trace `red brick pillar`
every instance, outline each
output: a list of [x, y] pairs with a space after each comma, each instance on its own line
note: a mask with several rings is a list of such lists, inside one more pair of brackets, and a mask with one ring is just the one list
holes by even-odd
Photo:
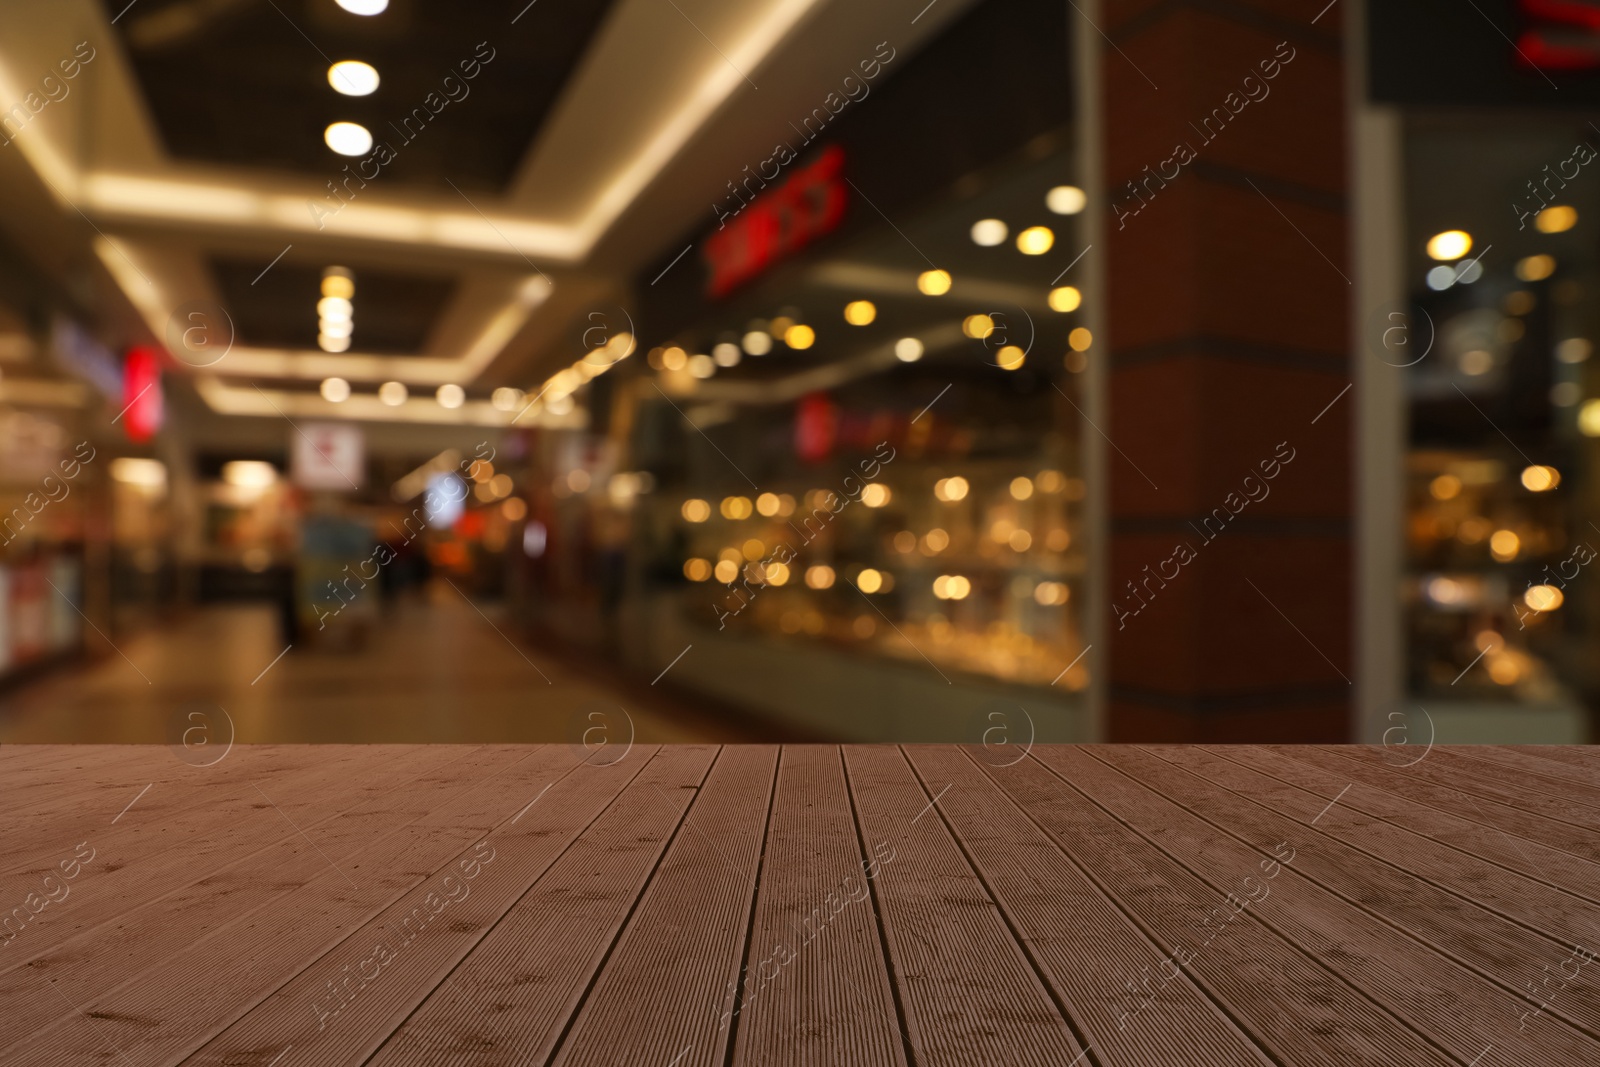
[[1113, 741], [1342, 741], [1351, 737], [1353, 654], [1352, 530], [1353, 411], [1347, 333], [1353, 291], [1347, 254], [1346, 92], [1340, 8], [1319, 15], [1318, 0], [1125, 0], [1099, 3], [1102, 164], [1108, 214], [1103, 222], [1107, 380], [1108, 579], [1106, 735]]

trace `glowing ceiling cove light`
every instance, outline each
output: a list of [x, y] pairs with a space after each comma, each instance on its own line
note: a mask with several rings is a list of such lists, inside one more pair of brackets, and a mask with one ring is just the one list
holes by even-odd
[[379, 14], [386, 10], [388, 6], [388, 0], [336, 0], [338, 6], [350, 13], [363, 16], [371, 16]]
[[370, 95], [379, 87], [380, 79], [377, 70], [367, 63], [355, 60], [345, 60], [331, 64], [327, 75], [330, 86], [343, 95], [360, 97]]
[[325, 129], [325, 142], [330, 149], [342, 155], [355, 157], [364, 155], [372, 149], [373, 139], [370, 131], [360, 124], [342, 121], [331, 124]]

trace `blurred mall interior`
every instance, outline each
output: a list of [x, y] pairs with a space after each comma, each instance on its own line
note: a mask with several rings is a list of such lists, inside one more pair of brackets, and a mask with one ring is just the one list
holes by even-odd
[[457, 5], [401, 0], [5, 0], [0, 23], [0, 741], [166, 741], [195, 714], [225, 713], [242, 741], [581, 741], [597, 722], [641, 740], [1257, 741], [1590, 741], [1600, 696], [1600, 376], [1591, 372], [1600, 288], [1600, 8], [1504, 0], [1239, 0], [1231, 4], [1028, 0], [551, 0]]

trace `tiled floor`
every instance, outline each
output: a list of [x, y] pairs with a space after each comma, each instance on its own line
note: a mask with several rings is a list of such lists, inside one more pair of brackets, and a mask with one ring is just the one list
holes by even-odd
[[1600, 1063], [1600, 755], [1581, 749], [1436, 748], [1410, 767], [1375, 748], [1037, 746], [1032, 751], [934, 746], [639, 746], [585, 754], [572, 746], [239, 746], [214, 766], [192, 767], [161, 747], [5, 746], [0, 758], [0, 1062], [12, 1067], [115, 1064], [194, 1067], [631, 1065], [683, 1067], [798, 1065], [1241, 1065], [1571, 1065]]
[[110, 654], [85, 665], [74, 665], [0, 695], [0, 742], [151, 743], [203, 720], [221, 733], [230, 719], [238, 742], [534, 742], [581, 738], [586, 731], [610, 731], [611, 739], [660, 742], [748, 740], [766, 736], [673, 697], [668, 688], [627, 682], [599, 656], [579, 658], [561, 650], [535, 648], [520, 640], [491, 605], [474, 606], [444, 585], [426, 602], [401, 602], [393, 615], [375, 621], [366, 647], [344, 651], [314, 648], [309, 641], [284, 651], [272, 609], [260, 606], [204, 608], [177, 623], [116, 640], [116, 650], [106, 650], [98, 636], [88, 640]]

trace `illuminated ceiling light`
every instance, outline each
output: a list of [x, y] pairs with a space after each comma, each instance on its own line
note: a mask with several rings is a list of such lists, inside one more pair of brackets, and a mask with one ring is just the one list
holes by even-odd
[[919, 339], [912, 337], [900, 338], [895, 344], [894, 351], [896, 356], [900, 361], [909, 363], [918, 361], [924, 353], [924, 345]]
[[337, 338], [349, 338], [353, 331], [353, 323], [349, 320], [336, 320], [324, 319], [319, 322], [319, 332], [326, 336]]
[[741, 552], [745, 560], [752, 562], [762, 559], [766, 552], [766, 545], [758, 539], [752, 538], [745, 541], [741, 548]]
[[341, 353], [347, 351], [352, 343], [348, 334], [340, 336], [335, 336], [324, 333], [320, 333], [318, 337], [318, 345], [323, 351], [331, 353]]
[[1002, 244], [1008, 235], [1009, 231], [1007, 226], [1002, 220], [991, 218], [975, 221], [970, 230], [970, 236], [974, 243], [982, 247], [992, 247]]
[[989, 315], [979, 313], [968, 316], [963, 320], [962, 329], [966, 336], [981, 340], [987, 338], [994, 330], [994, 321]]
[[681, 514], [686, 521], [693, 523], [700, 523], [705, 521], [710, 517], [711, 511], [709, 503], [703, 499], [692, 498], [685, 501], [681, 507]]
[[363, 16], [370, 16], [382, 13], [388, 7], [388, 0], [336, 0], [338, 6], [350, 13]]
[[165, 487], [167, 480], [166, 466], [160, 460], [138, 457], [119, 457], [111, 461], [110, 474], [115, 481], [148, 489], [159, 489]]
[[1074, 328], [1069, 334], [1068, 339], [1069, 347], [1076, 352], [1084, 352], [1089, 350], [1093, 342], [1093, 335], [1089, 329], [1082, 327]]
[[348, 399], [351, 394], [351, 388], [347, 380], [337, 377], [331, 377], [322, 381], [320, 391], [322, 398], [332, 403], [340, 403]]
[[765, 517], [771, 517], [777, 515], [780, 507], [780, 501], [778, 496], [769, 492], [763, 492], [757, 498], [755, 504], [757, 511]]
[[891, 499], [892, 493], [888, 486], [874, 482], [867, 485], [863, 488], [860, 499], [863, 504], [870, 508], [884, 507]]
[[375, 68], [364, 62], [353, 60], [335, 62], [329, 67], [327, 76], [330, 86], [343, 95], [358, 97], [370, 95], [378, 88], [380, 78]]
[[1516, 557], [1521, 547], [1520, 539], [1516, 533], [1508, 529], [1502, 529], [1494, 532], [1490, 539], [1491, 553], [1497, 561], [1504, 562], [1510, 561]]
[[691, 581], [700, 582], [708, 580], [713, 572], [710, 562], [702, 558], [691, 558], [685, 562], [683, 569], [684, 576]]
[[491, 404], [496, 410], [509, 411], [516, 409], [522, 402], [525, 396], [522, 390], [504, 386], [495, 389], [491, 395]]
[[337, 296], [325, 296], [318, 301], [316, 306], [319, 318], [330, 321], [346, 321], [352, 318], [353, 312], [353, 306], [350, 299]]
[[230, 485], [243, 488], [262, 489], [273, 485], [278, 479], [277, 469], [271, 464], [263, 461], [247, 460], [225, 462], [221, 471], [223, 481]]
[[1064, 215], [1073, 215], [1081, 212], [1086, 205], [1086, 196], [1082, 189], [1068, 184], [1050, 189], [1046, 196], [1046, 206], [1054, 213]]
[[1537, 281], [1549, 278], [1556, 268], [1556, 260], [1551, 256], [1544, 253], [1527, 257], [1517, 262], [1515, 269], [1518, 278], [1525, 281]]
[[1049, 228], [1042, 226], [1033, 226], [1022, 231], [1017, 235], [1016, 242], [1018, 250], [1027, 255], [1040, 255], [1049, 251], [1054, 242], [1054, 234]]
[[438, 387], [436, 391], [436, 399], [439, 405], [447, 409], [457, 409], [464, 403], [465, 395], [463, 388], [457, 384], [447, 383]]
[[876, 317], [876, 309], [874, 304], [866, 300], [856, 300], [847, 304], [844, 310], [844, 318], [847, 323], [857, 326], [864, 326], [873, 322]]
[[773, 561], [764, 566], [764, 578], [767, 584], [774, 586], [781, 586], [787, 583], [790, 576], [789, 568], [781, 562]]
[[722, 560], [717, 563], [713, 572], [716, 579], [725, 584], [730, 584], [737, 579], [739, 572], [738, 564], [728, 560]]
[[1018, 346], [1012, 345], [1007, 345], [1000, 348], [995, 355], [997, 365], [1006, 371], [1013, 371], [1022, 367], [1025, 361], [1026, 354], [1024, 350]]
[[383, 404], [393, 407], [403, 405], [408, 398], [408, 391], [406, 386], [398, 381], [388, 381], [379, 386], [378, 397]]
[[1012, 480], [1009, 487], [1010, 495], [1018, 501], [1028, 500], [1034, 493], [1034, 482], [1026, 476], [1018, 476]]
[[1571, 229], [1577, 222], [1578, 214], [1575, 208], [1565, 205], [1551, 205], [1538, 213], [1534, 220], [1536, 228], [1542, 233], [1551, 234], [1564, 232]]
[[1554, 610], [1560, 607], [1564, 601], [1564, 596], [1560, 589], [1552, 585], [1544, 584], [1534, 586], [1528, 589], [1524, 595], [1524, 602], [1532, 611], [1543, 612]]
[[1430, 258], [1440, 261], [1448, 261], [1460, 259], [1470, 251], [1473, 245], [1471, 236], [1463, 230], [1448, 230], [1434, 235], [1427, 242], [1426, 250]]
[[950, 290], [952, 283], [951, 275], [947, 271], [935, 269], [920, 273], [917, 278], [917, 287], [922, 294], [935, 296], [942, 295]]
[[676, 346], [670, 346], [662, 354], [661, 360], [663, 368], [669, 371], [676, 371], [681, 370], [687, 365], [688, 359], [687, 353], [681, 348]]
[[802, 350], [810, 348], [815, 340], [814, 330], [810, 326], [802, 324], [796, 324], [789, 327], [784, 333], [784, 341], [791, 349]]
[[969, 484], [965, 478], [957, 476], [940, 479], [936, 482], [934, 490], [936, 498], [946, 502], [954, 502], [965, 498], [969, 490]]
[[1531, 492], [1543, 492], [1556, 488], [1560, 483], [1560, 474], [1556, 468], [1543, 465], [1533, 465], [1524, 469], [1521, 474], [1520, 479], [1523, 486]]
[[334, 266], [325, 268], [321, 285], [321, 296], [326, 297], [336, 297], [348, 300], [354, 297], [354, 286], [353, 277], [347, 268]]
[[714, 361], [709, 355], [701, 354], [695, 354], [688, 359], [687, 368], [689, 374], [698, 379], [707, 379], [713, 376], [716, 371], [716, 365]]
[[857, 575], [856, 586], [864, 593], [871, 594], [879, 592], [883, 585], [883, 575], [874, 568], [865, 568]]
[[734, 367], [741, 361], [743, 354], [739, 346], [728, 342], [722, 342], [713, 347], [712, 356], [717, 365], [723, 367]]
[[1565, 339], [1556, 346], [1556, 357], [1561, 363], [1574, 364], [1583, 362], [1589, 359], [1592, 352], [1592, 345], [1589, 340], [1579, 337]]
[[372, 135], [365, 127], [357, 123], [343, 121], [330, 124], [325, 131], [325, 142], [329, 148], [339, 154], [352, 157], [365, 155], [371, 150], [373, 143]]
[[772, 347], [772, 337], [762, 330], [753, 330], [746, 333], [742, 339], [743, 350], [748, 354], [754, 356], [763, 356], [769, 353]]
[[1079, 308], [1082, 300], [1081, 293], [1077, 288], [1070, 286], [1064, 286], [1053, 289], [1049, 292], [1048, 301], [1052, 310], [1064, 313], [1073, 311]]

